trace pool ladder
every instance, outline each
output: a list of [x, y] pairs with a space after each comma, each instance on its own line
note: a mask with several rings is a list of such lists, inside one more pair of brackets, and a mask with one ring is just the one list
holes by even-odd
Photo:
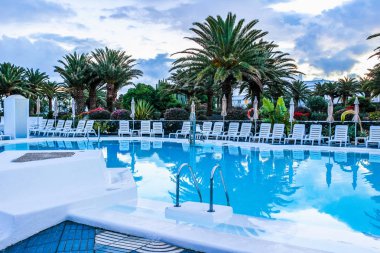
[[[214, 207], [213, 209], [214, 193], [214, 180], [215, 172], [219, 169], [221, 180], [224, 190], [226, 198], [227, 204], [229, 207], [230, 205], [230, 201], [228, 193], [221, 168], [219, 164], [218, 164], [213, 167], [213, 168], [211, 172], [210, 179], [210, 200], [208, 212], [215, 212]], [[179, 200], [180, 175], [183, 168], [187, 167], [190, 171], [194, 184], [195, 187], [198, 193], [201, 204], [202, 202], [202, 196], [197, 182], [191, 166], [187, 163], [183, 163], [179, 168], [176, 177], [176, 200], [175, 207], [180, 207]]]

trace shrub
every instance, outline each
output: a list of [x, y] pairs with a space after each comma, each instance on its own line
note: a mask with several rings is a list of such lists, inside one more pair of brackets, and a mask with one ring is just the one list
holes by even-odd
[[375, 111], [377, 112], [373, 112], [369, 113], [369, 120], [374, 121], [380, 120], [380, 111]]
[[111, 119], [116, 120], [129, 120], [131, 119], [130, 114], [131, 114], [130, 111], [123, 109], [118, 109], [120, 110], [115, 110], [111, 115]]
[[248, 120], [247, 115], [247, 110], [244, 109], [239, 107], [232, 107], [234, 108], [230, 108], [227, 112], [227, 116], [224, 118], [227, 120]]
[[313, 112], [326, 112], [327, 110], [328, 104], [326, 100], [323, 97], [319, 96], [310, 96], [307, 101], [306, 104], [307, 107]]
[[136, 104], [135, 118], [138, 120], [144, 120], [151, 119], [152, 115], [153, 115], [154, 109], [152, 105], [148, 102], [144, 100], [138, 100]]
[[[359, 106], [360, 112], [372, 112], [376, 111], [376, 106], [370, 100], [363, 97], [358, 97], [359, 102]], [[353, 106], [354, 106], [355, 98], [356, 97], [353, 97], [348, 100], [348, 105]]]
[[294, 118], [297, 120], [308, 120], [310, 118], [311, 112], [309, 108], [301, 106], [297, 107], [296, 106], [294, 113]]
[[310, 115], [310, 120], [326, 121], [325, 120], [327, 119], [327, 115], [328, 116], [326, 112], [316, 112], [312, 111]]
[[189, 118], [189, 111], [188, 113], [185, 109], [179, 108], [170, 108], [165, 111], [164, 116], [165, 120], [188, 120]]
[[109, 111], [99, 107], [99, 108], [94, 109], [89, 111], [86, 113], [84, 113], [84, 115], [87, 114], [89, 119], [96, 120], [109, 120], [111, 116], [111, 113]]

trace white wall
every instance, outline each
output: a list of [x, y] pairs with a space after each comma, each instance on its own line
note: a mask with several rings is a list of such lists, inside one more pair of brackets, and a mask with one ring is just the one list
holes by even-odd
[[29, 107], [29, 100], [20, 95], [13, 95], [4, 99], [4, 133], [14, 138], [28, 138], [28, 129]]

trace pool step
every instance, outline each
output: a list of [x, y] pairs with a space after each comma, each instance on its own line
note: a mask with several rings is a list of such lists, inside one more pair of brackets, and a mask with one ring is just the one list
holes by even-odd
[[218, 205], [214, 205], [215, 212], [208, 212], [209, 208], [209, 203], [189, 202], [191, 201], [182, 203], [180, 207], [176, 207], [174, 206], [170, 207], [166, 207], [165, 212], [165, 218], [173, 220], [180, 221], [197, 224], [203, 226], [213, 227], [226, 222], [231, 218], [233, 214], [233, 210], [231, 206]]

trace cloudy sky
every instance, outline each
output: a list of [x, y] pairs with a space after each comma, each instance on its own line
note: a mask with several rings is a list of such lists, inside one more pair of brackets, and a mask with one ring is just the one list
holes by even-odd
[[8, 61], [26, 67], [39, 68], [49, 74], [54, 79], [58, 78], [52, 68], [64, 54], [77, 50], [81, 52], [88, 52], [95, 48], [105, 46], [124, 49], [140, 62], [138, 67], [143, 70], [145, 76], [138, 80], [153, 85], [160, 79], [167, 77], [172, 59], [171, 54], [193, 45], [183, 37], [191, 35], [188, 30], [194, 21], [202, 21], [209, 15], [225, 15], [230, 11], [247, 20], [260, 19], [258, 27], [269, 32], [267, 39], [276, 41], [282, 50], [290, 53], [297, 62], [300, 70], [307, 75], [303, 79], [311, 80], [317, 78], [336, 79], [342, 75], [353, 74], [363, 75], [375, 63], [376, 59], [367, 59], [380, 40], [367, 41], [366, 37], [374, 33], [380, 32], [380, 23], [378, 13], [380, 6], [380, 0], [205, 0], [37, 0], [0, 0], [0, 62]]

